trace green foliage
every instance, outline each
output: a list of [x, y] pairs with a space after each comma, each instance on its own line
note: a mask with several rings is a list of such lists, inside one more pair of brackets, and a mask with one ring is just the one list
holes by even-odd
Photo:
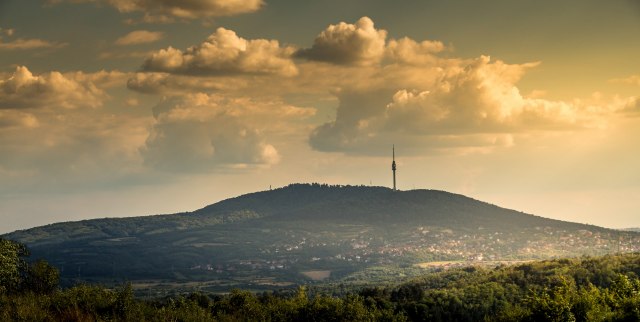
[[8, 292], [12, 292], [17, 290], [22, 282], [24, 272], [27, 266], [24, 258], [30, 254], [24, 245], [12, 241], [0, 238], [0, 294]]
[[574, 291], [567, 286], [550, 291], [546, 291], [540, 294], [537, 294], [531, 298], [529, 303], [531, 314], [527, 320], [530, 321], [538, 321], [561, 322], [565, 321], [572, 322], [577, 320], [572, 311], [571, 292]]
[[492, 268], [470, 266], [431, 273], [399, 285], [387, 287], [365, 287], [356, 292], [341, 284], [341, 295], [337, 296], [311, 290], [304, 286], [285, 292], [256, 294], [249, 291], [236, 289], [225, 295], [213, 295], [194, 293], [147, 301], [136, 298], [131, 283], [112, 289], [94, 285], [78, 285], [60, 290], [57, 284], [58, 274], [56, 269], [43, 260], [28, 265], [25, 259], [29, 252], [23, 245], [0, 239], [3, 288], [0, 297], [0, 321], [577, 321], [640, 321], [640, 254], [626, 254], [539, 261], [510, 266], [502, 265]]
[[609, 295], [609, 305], [613, 307], [615, 320], [622, 321], [640, 321], [640, 281], [637, 277], [631, 278], [624, 275], [618, 275], [613, 282], [611, 287], [608, 291]]
[[[390, 288], [378, 287], [364, 288], [357, 292], [338, 297], [320, 294], [310, 296], [306, 286], [291, 292], [257, 294], [242, 290], [234, 290], [223, 296], [198, 293], [148, 301], [135, 299], [130, 283], [114, 290], [98, 286], [80, 285], [67, 289], [36, 293], [32, 291], [0, 295], [0, 320], [5, 321], [577, 321], [640, 321], [640, 281], [634, 271], [640, 254], [526, 263], [518, 266], [501, 266], [494, 269], [462, 268], [428, 275], [414, 281]], [[600, 286], [590, 282], [594, 276], [607, 276], [609, 281]], [[36, 266], [46, 268], [45, 262]]]
[[40, 294], [46, 294], [53, 293], [58, 288], [59, 282], [59, 273], [57, 269], [44, 260], [39, 260], [27, 267], [26, 279], [25, 277], [24, 286], [27, 290]]
[[[639, 321], [640, 281], [637, 277], [637, 266], [640, 261], [640, 254], [627, 254], [533, 262], [512, 266], [499, 266], [493, 269], [473, 268], [454, 269], [424, 276], [394, 288], [385, 298], [393, 303], [413, 321], [629, 321]], [[366, 294], [373, 292], [368, 290]]]

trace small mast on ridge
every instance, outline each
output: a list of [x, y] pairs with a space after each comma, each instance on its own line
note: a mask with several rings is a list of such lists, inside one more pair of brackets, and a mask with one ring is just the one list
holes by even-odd
[[396, 171], [395, 152], [395, 145], [393, 145], [392, 148], [392, 155], [393, 159], [392, 163], [393, 179], [393, 190], [396, 191]]

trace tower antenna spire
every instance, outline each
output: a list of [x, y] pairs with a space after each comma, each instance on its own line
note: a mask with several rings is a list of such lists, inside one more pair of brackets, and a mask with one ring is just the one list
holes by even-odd
[[395, 152], [395, 145], [392, 145], [392, 163], [393, 181], [393, 190], [396, 191], [396, 171]]

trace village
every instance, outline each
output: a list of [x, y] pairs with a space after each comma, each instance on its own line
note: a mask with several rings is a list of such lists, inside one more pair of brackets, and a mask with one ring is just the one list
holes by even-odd
[[[289, 273], [323, 270], [334, 272], [331, 277], [340, 278], [340, 272], [353, 272], [366, 267], [395, 265], [399, 267], [420, 267], [424, 269], [442, 269], [467, 265], [490, 265], [515, 263], [539, 259], [586, 255], [592, 256], [610, 253], [623, 253], [640, 251], [640, 237], [621, 238], [614, 234], [599, 231], [581, 230], [571, 232], [545, 227], [535, 227], [522, 231], [506, 233], [496, 232], [480, 227], [475, 231], [457, 233], [449, 229], [422, 226], [409, 229], [401, 233], [386, 234], [364, 227], [354, 232], [353, 227], [349, 227], [348, 231], [315, 233], [290, 230], [283, 230], [279, 241], [260, 247], [259, 252], [254, 258], [239, 258], [222, 262], [199, 263], [191, 267], [191, 271], [205, 271], [213, 278], [222, 278], [240, 275], [262, 276], [282, 272], [282, 276], [293, 276]], [[335, 238], [349, 234], [352, 238]]]

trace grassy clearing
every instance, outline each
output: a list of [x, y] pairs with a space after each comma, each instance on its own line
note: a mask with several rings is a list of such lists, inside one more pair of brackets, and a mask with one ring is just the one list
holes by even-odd
[[305, 271], [300, 273], [303, 274], [303, 275], [315, 281], [320, 281], [329, 278], [331, 274], [331, 270], [314, 270], [312, 271]]

